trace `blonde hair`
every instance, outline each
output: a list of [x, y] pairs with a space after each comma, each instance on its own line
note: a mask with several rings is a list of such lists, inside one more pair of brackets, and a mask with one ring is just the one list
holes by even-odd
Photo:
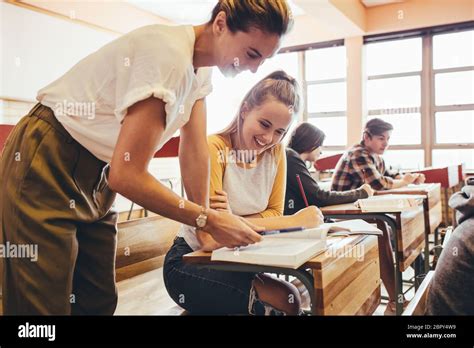
[[268, 33], [277, 35], [281, 37], [289, 31], [290, 31], [294, 23], [291, 11], [286, 0], [219, 0], [212, 12], [212, 17], [208, 24], [213, 23], [218, 14], [222, 11], [225, 12], [227, 25], [232, 34], [238, 31], [248, 32], [252, 28], [256, 28]]
[[[249, 111], [261, 105], [269, 99], [273, 99], [282, 103], [288, 106], [289, 112], [293, 114], [293, 119], [297, 115], [301, 107], [301, 101], [299, 85], [295, 79], [280, 69], [270, 74], [261, 80], [246, 94], [241, 103], [238, 112], [230, 124], [225, 129], [217, 134], [225, 137], [237, 132], [239, 142], [242, 138], [241, 130], [242, 131], [243, 118], [241, 116], [244, 108]], [[280, 143], [286, 134], [280, 138]]]

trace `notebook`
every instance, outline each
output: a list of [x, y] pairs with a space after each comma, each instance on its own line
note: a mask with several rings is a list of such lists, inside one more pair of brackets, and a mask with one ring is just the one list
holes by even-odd
[[385, 195], [374, 196], [364, 199], [360, 199], [354, 203], [355, 205], [365, 212], [400, 212], [405, 211], [412, 210], [416, 209], [419, 205], [419, 203], [423, 200], [424, 196], [420, 195], [389, 194]]
[[301, 231], [265, 236], [261, 242], [234, 250], [225, 247], [213, 251], [211, 257], [211, 261], [223, 261], [280, 267], [296, 269], [326, 249], [326, 238], [327, 228], [319, 227]]

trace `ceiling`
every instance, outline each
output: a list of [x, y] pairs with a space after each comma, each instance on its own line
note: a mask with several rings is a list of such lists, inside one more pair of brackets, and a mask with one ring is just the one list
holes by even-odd
[[406, 1], [404, 0], [360, 0], [362, 4], [366, 7], [372, 7], [390, 4], [396, 3], [400, 3]]
[[[209, 20], [211, 11], [218, 1], [216, 0], [156, 0], [152, 1], [138, 0], [126, 0], [124, 1], [135, 6], [143, 10], [147, 11], [178, 24], [196, 24], [205, 22]], [[300, 7], [296, 6], [292, 0], [288, 0], [294, 16], [302, 15], [304, 12]], [[176, 11], [178, 7], [180, 11]]]

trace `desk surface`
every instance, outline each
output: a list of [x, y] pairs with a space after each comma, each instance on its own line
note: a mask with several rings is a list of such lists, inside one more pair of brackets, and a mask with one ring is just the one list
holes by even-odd
[[[345, 203], [347, 204], [342, 204], [323, 207], [319, 208], [324, 215], [352, 215], [375, 214], [400, 214], [405, 212], [409, 212], [412, 210], [407, 210], [393, 211], [393, 210], [385, 212], [380, 212], [364, 211], [360, 208], [356, 207], [354, 203]], [[419, 206], [421, 206], [422, 202], [421, 200], [425, 198], [425, 195], [421, 195], [413, 194], [414, 198], [420, 198]]]
[[441, 184], [439, 183], [427, 183], [429, 184], [411, 185], [400, 188], [387, 190], [377, 191], [375, 191], [375, 195], [394, 194], [409, 194], [426, 195], [434, 191], [440, 190], [441, 188]]

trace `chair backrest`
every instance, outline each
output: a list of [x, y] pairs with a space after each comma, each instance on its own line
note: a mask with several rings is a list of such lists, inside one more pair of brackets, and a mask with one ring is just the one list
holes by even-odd
[[161, 149], [155, 153], [154, 158], [161, 158], [178, 157], [179, 153], [179, 149], [180, 137], [178, 136], [179, 137], [174, 137], [170, 139], [167, 143], [165, 143]]
[[330, 170], [335, 168], [340, 158], [342, 157], [343, 153], [339, 153], [334, 155], [323, 157], [317, 160], [314, 164], [315, 168], [319, 171]]
[[0, 152], [2, 151], [5, 144], [6, 140], [14, 127], [14, 125], [12, 125], [0, 124]]
[[427, 296], [430, 284], [435, 272], [436, 271], [429, 271], [426, 275], [423, 281], [417, 290], [414, 297], [406, 308], [402, 315], [406, 316], [421, 315], [425, 315]]

